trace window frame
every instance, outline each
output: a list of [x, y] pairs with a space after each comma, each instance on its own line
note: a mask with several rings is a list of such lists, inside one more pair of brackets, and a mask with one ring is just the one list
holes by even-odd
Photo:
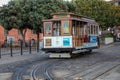
[[[52, 36], [52, 22], [44, 22], [44, 36]], [[50, 24], [49, 30], [47, 34], [46, 32], [46, 24]]]
[[[70, 21], [66, 20], [65, 21], [61, 21], [61, 36], [68, 36], [72, 33], [71, 32], [70, 29], [71, 31], [70, 26]], [[65, 23], [67, 23], [67, 27], [69, 28], [66, 28], [67, 33], [64, 33], [65, 29], [64, 30], [65, 26]], [[67, 29], [68, 29], [68, 30], [67, 31]]]

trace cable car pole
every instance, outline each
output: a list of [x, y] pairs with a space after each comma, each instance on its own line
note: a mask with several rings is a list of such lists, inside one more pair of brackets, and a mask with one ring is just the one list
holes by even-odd
[[37, 33], [37, 52], [39, 52], [39, 27], [38, 26], [36, 31]]
[[12, 48], [13, 44], [12, 46], [12, 38], [10, 41], [10, 49], [11, 57], [13, 57], [13, 53]]
[[29, 45], [29, 54], [31, 54], [31, 40], [30, 38]]
[[24, 41], [20, 40], [21, 51], [21, 55], [23, 55], [23, 42]]
[[1, 44], [0, 46], [0, 59], [1, 57]]

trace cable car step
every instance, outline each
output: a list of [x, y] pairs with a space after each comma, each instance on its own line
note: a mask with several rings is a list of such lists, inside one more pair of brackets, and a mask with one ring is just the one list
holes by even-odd
[[71, 58], [71, 57], [70, 53], [52, 53], [48, 56], [51, 58]]

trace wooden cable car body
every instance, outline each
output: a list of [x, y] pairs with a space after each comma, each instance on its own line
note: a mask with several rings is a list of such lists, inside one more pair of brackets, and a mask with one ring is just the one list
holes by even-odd
[[91, 51], [93, 49], [95, 49], [99, 47], [99, 24], [93, 19], [82, 16], [76, 15], [72, 13], [64, 12], [60, 12], [52, 14], [53, 18], [51, 19], [49, 19], [43, 20], [44, 31], [43, 40], [43, 46], [42, 50], [47, 51], [45, 52], [49, 52], [51, 53], [50, 57], [71, 57], [72, 52], [76, 50], [80, 50], [82, 51], [86, 50]]

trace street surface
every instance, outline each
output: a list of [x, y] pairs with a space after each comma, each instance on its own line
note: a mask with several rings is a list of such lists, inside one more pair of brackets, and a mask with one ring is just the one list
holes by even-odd
[[91, 54], [87, 53], [85, 54], [81, 54], [77, 57], [72, 59], [70, 59], [67, 61], [62, 62], [55, 66], [54, 67], [52, 71], [53, 75], [57, 76], [55, 80], [68, 80], [79, 79], [79, 78], [83, 80], [120, 80], [120, 44], [118, 41], [117, 43], [101, 46], [101, 48], [99, 49], [94, 50]]
[[[7, 55], [2, 57], [2, 59], [0, 59], [0, 80], [19, 80], [30, 79], [31, 77], [32, 76], [37, 78], [35, 79], [39, 79], [43, 80], [47, 79], [58, 80], [80, 80], [78, 79], [87, 80], [120, 80], [120, 42], [117, 42], [112, 44], [106, 45], [101, 45], [101, 48], [99, 49], [93, 50], [93, 52], [91, 53], [80, 53], [74, 57], [70, 59], [49, 59], [47, 54], [44, 54], [43, 52], [28, 54], [30, 53], [23, 54], [25, 55], [20, 56], [20, 54], [16, 54], [12, 57], [8, 56]], [[21, 72], [23, 73], [20, 73], [20, 70], [25, 70]], [[18, 77], [17, 79], [15, 78]], [[27, 66], [27, 70], [26, 68]]]

